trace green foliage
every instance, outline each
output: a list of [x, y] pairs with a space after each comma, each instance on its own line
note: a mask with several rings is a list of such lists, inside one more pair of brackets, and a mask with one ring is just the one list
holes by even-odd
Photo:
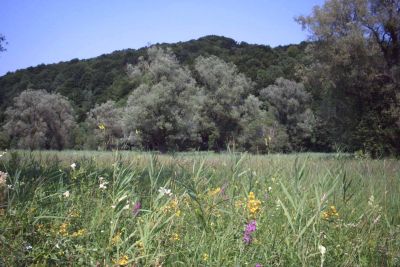
[[100, 105], [97, 105], [89, 111], [86, 121], [88, 127], [86, 136], [90, 139], [85, 142], [90, 148], [95, 148], [102, 147], [103, 149], [107, 149], [114, 148], [118, 147], [118, 143], [119, 139], [123, 137], [123, 126], [122, 122], [123, 112], [122, 108], [116, 107], [116, 102], [110, 100]]
[[124, 120], [125, 132], [133, 140], [132, 144], [148, 149], [164, 151], [169, 150], [183, 150], [194, 147], [192, 146], [198, 142], [198, 111], [200, 103], [200, 90], [188, 69], [182, 67], [172, 53], [156, 47], [153, 47], [148, 49], [148, 60], [141, 58], [135, 67], [129, 67], [129, 76], [139, 85], [132, 93], [129, 97], [127, 103], [124, 113]]
[[71, 134], [76, 126], [72, 107], [67, 99], [59, 94], [52, 94], [42, 90], [27, 90], [22, 92], [19, 96], [14, 99], [13, 105], [8, 108], [6, 112], [7, 120], [4, 128], [10, 137], [12, 143], [16, 143], [16, 147], [34, 149], [64, 149], [70, 147], [71, 143]]
[[[7, 204], [0, 203], [0, 264], [7, 266], [113, 265], [126, 266], [196, 266], [200, 265], [219, 266], [254, 266], [258, 263], [264, 266], [399, 266], [399, 242], [400, 208], [398, 200], [399, 188], [396, 180], [400, 166], [397, 160], [354, 159], [344, 154], [275, 155], [271, 156], [202, 153], [178, 154], [171, 156], [149, 154], [72, 151], [50, 152], [9, 152], [0, 157], [0, 171], [9, 173], [0, 186], [0, 190], [7, 188]], [[245, 226], [255, 219], [257, 228], [251, 234], [251, 240], [247, 245], [243, 239]]]
[[280, 78], [278, 78], [273, 85], [271, 85], [264, 89], [260, 93], [260, 97], [272, 106], [278, 122], [285, 126], [289, 140], [288, 146], [297, 151], [304, 149], [310, 146], [311, 140], [315, 125], [315, 116], [310, 108], [311, 104], [311, 97], [305, 90], [303, 84]]
[[398, 116], [399, 104], [397, 95], [400, 87], [399, 79], [400, 49], [400, 20], [399, 1], [386, 1], [364, 0], [358, 1], [328, 0], [320, 7], [316, 7], [309, 16], [297, 18], [300, 23], [311, 32], [311, 38], [314, 42], [310, 44], [307, 52], [310, 56], [309, 62], [305, 64], [305, 68], [300, 72], [307, 87], [313, 95], [314, 101], [318, 116], [325, 122], [330, 132], [329, 137], [331, 144], [339, 144], [349, 151], [360, 149], [368, 150], [374, 155], [399, 154], [399, 147], [394, 140], [399, 140], [400, 133], [395, 126]]

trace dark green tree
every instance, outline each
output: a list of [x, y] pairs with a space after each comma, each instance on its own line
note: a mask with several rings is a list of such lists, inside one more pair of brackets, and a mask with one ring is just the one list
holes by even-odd
[[399, 136], [399, 129], [395, 126], [399, 113], [399, 84], [400, 74], [399, 70], [400, 54], [400, 1], [360, 0], [329, 0], [321, 7], [315, 7], [311, 15], [304, 17], [299, 17], [298, 21], [311, 33], [310, 37], [313, 42], [309, 47], [310, 63], [299, 72], [317, 103], [318, 115], [326, 123], [329, 129], [331, 144], [338, 144], [348, 150], [364, 149], [375, 155], [391, 153], [400, 153]]

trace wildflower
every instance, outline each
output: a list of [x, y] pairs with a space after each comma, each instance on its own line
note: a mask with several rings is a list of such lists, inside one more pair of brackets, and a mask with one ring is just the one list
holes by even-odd
[[24, 248], [29, 251], [30, 250], [33, 248], [31, 245], [28, 245]]
[[172, 194], [171, 190], [164, 187], [160, 187], [158, 191], [161, 195], [163, 195], [172, 196]]
[[134, 205], [132, 211], [132, 213], [134, 217], [138, 216], [141, 208], [141, 204], [138, 200]]
[[255, 230], [256, 232], [256, 222], [257, 221], [253, 220], [246, 225], [243, 237], [243, 242], [248, 245], [251, 243], [252, 239], [251, 235]]
[[61, 223], [58, 233], [59, 234], [64, 237], [68, 236], [68, 228], [69, 224], [67, 223], [63, 223], [62, 225]]
[[82, 236], [86, 234], [86, 229], [81, 229], [71, 234], [72, 237], [78, 237]]
[[332, 205], [329, 209], [323, 212], [322, 213], [322, 218], [325, 220], [330, 220], [334, 218], [335, 217], [339, 217], [339, 213], [337, 212], [336, 207]]
[[173, 199], [166, 205], [162, 208], [163, 212], [166, 213], [174, 211], [177, 212], [179, 211], [179, 215], [178, 215], [179, 217], [180, 213], [178, 205], [178, 200], [175, 198]]
[[75, 170], [75, 169], [77, 165], [76, 163], [73, 163], [69, 166], [73, 169], [71, 170]]
[[258, 263], [254, 266], [257, 267], [262, 267], [262, 265]]
[[99, 186], [99, 190], [100, 189], [102, 190], [107, 188], [107, 187], [106, 185], [110, 182], [106, 181], [105, 180], [103, 177], [99, 177], [99, 184], [100, 182]]
[[68, 198], [70, 196], [70, 192], [69, 191], [65, 191], [62, 195], [66, 198]]
[[209, 257], [210, 256], [206, 253], [203, 253], [202, 257], [203, 261], [207, 261]]
[[178, 233], [174, 233], [173, 235], [172, 233], [171, 240], [174, 241], [179, 241], [180, 239], [180, 237]]
[[221, 192], [221, 188], [219, 187], [218, 187], [213, 190], [209, 191], [208, 195], [209, 193], [209, 197], [210, 195], [212, 197], [219, 194]]
[[128, 264], [129, 259], [127, 255], [125, 255], [121, 256], [117, 261], [114, 261], [114, 263], [120, 266], [124, 266]]
[[106, 128], [104, 124], [102, 123], [101, 122], [98, 126], [99, 129], [101, 130], [105, 130]]
[[252, 216], [254, 216], [260, 211], [261, 201], [255, 198], [255, 196], [253, 192], [250, 192], [248, 197], [247, 206], [249, 211]]
[[118, 231], [114, 237], [113, 237], [111, 241], [112, 245], [116, 245], [121, 242], [121, 233], [119, 232]]

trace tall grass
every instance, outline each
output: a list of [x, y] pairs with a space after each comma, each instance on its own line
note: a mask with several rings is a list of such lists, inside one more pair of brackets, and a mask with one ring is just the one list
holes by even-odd
[[[396, 160], [353, 159], [349, 155], [311, 154], [261, 156], [241, 154], [190, 153], [170, 155], [157, 155], [149, 153], [112, 152], [30, 152], [18, 151], [8, 153], [0, 159], [0, 171], [8, 172], [7, 185], [2, 187], [7, 197], [0, 220], [0, 266], [52, 266], [56, 265], [115, 266], [254, 266], [258, 264], [265, 266], [400, 266], [400, 202], [398, 198], [400, 191], [400, 163]], [[244, 242], [245, 226], [255, 221], [256, 229], [250, 233], [250, 242]], [[254, 192], [254, 203], [249, 198], [250, 192]]]

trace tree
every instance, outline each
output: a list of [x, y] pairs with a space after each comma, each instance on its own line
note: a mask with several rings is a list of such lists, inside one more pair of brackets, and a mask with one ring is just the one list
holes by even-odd
[[128, 73], [133, 82], [138, 85], [129, 96], [124, 114], [124, 124], [125, 132], [133, 142], [147, 149], [156, 149], [161, 151], [172, 150], [184, 150], [195, 146], [198, 142], [198, 109], [200, 98], [198, 97], [200, 90], [197, 86], [188, 69], [182, 67], [171, 51], [155, 47], [152, 47], [147, 50], [147, 59], [141, 58], [136, 66], [128, 66]]
[[11, 138], [11, 143], [19, 148], [40, 149], [62, 149], [71, 147], [72, 134], [76, 125], [74, 120], [73, 111], [68, 99], [58, 94], [50, 94], [43, 90], [25, 90], [18, 97], [14, 98], [13, 106], [9, 107], [6, 111], [7, 120], [4, 128]]
[[239, 122], [241, 130], [238, 136], [238, 144], [240, 149], [254, 153], [260, 153], [279, 152], [288, 151], [289, 148], [288, 139], [285, 129], [275, 118], [274, 114], [261, 108], [262, 102], [256, 97], [250, 94], [246, 99], [241, 107], [241, 117]]
[[400, 0], [387, 1], [373, 0], [329, 0], [321, 7], [315, 7], [311, 15], [306, 17], [302, 16], [297, 19], [311, 34], [310, 38], [314, 41], [308, 50], [311, 58], [310, 63], [301, 74], [306, 85], [313, 93], [314, 98], [319, 100], [319, 116], [327, 123], [331, 133], [332, 142], [342, 144], [349, 150], [362, 149], [369, 150], [373, 153], [390, 153], [394, 150], [400, 153], [400, 146], [397, 141], [400, 136], [400, 132], [394, 125], [400, 113], [398, 98], [400, 90], [399, 82], [400, 76]]
[[261, 91], [260, 94], [261, 99], [268, 102], [269, 105], [272, 106], [276, 117], [280, 124], [285, 125], [289, 141], [289, 142], [293, 149], [298, 150], [306, 149], [310, 144], [315, 122], [314, 114], [310, 108], [311, 101], [311, 97], [305, 90], [303, 84], [280, 78], [278, 78], [273, 85], [271, 85]]
[[253, 89], [254, 84], [244, 75], [239, 73], [235, 65], [231, 63], [227, 63], [215, 56], [205, 57], [199, 56], [195, 62], [195, 68], [198, 79], [204, 89], [202, 98], [203, 98], [201, 109], [201, 120], [200, 124], [203, 147], [205, 149], [213, 149], [218, 150], [227, 148], [224, 146], [229, 143], [235, 144], [241, 129], [240, 122], [241, 113], [240, 109], [246, 98]]
[[119, 141], [123, 136], [123, 125], [122, 120], [123, 116], [123, 112], [122, 108], [117, 108], [115, 101], [110, 100], [100, 105], [96, 104], [96, 106], [88, 112], [88, 115], [86, 121], [89, 128], [89, 132], [92, 132], [94, 134], [91, 138], [96, 143], [96, 147], [101, 146], [107, 149], [118, 146]]

